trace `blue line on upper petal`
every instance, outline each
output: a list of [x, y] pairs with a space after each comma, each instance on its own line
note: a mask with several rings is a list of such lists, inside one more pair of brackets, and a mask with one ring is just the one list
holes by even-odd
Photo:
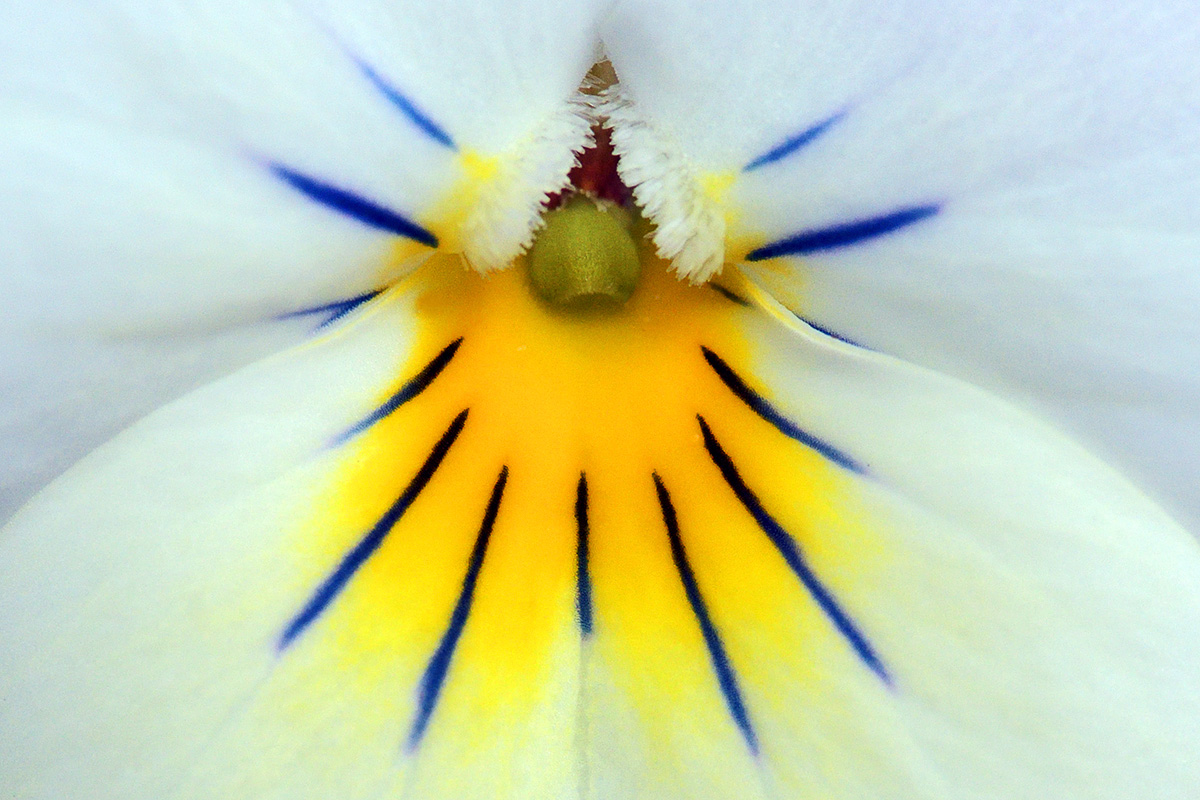
[[870, 349], [858, 342], [816, 323], [809, 319], [795, 312], [791, 312], [797, 319], [806, 325], [824, 335], [844, 343], [866, 350]]
[[773, 544], [824, 613], [838, 631], [851, 646], [862, 662], [886, 684], [891, 685], [891, 676], [871, 644], [808, 565], [797, 543], [764, 508], [758, 498], [746, 484], [731, 459], [716, 439], [703, 417], [698, 416], [706, 450], [731, 489]]
[[857, 461], [830, 444], [800, 428], [777, 410], [764, 398], [747, 385], [743, 379], [722, 359], [710, 349], [702, 346], [703, 356], [725, 385], [752, 410], [786, 436], [812, 449], [839, 466], [863, 475], [866, 471]]
[[503, 467], [493, 488], [477, 538], [473, 547], [459, 597], [452, 612], [450, 622], [421, 679], [418, 691], [418, 710], [408, 737], [407, 748], [410, 752], [417, 747], [428, 726], [450, 666], [457, 644], [460, 639], [469, 615], [477, 582], [484, 560], [491, 533], [497, 517], [508, 474], [507, 467]]
[[665, 526], [667, 530], [672, 556], [687, 598], [699, 625], [721, 690], [730, 713], [738, 727], [752, 754], [757, 755], [759, 745], [733, 669], [718, 632], [711, 618], [686, 553], [680, 534], [676, 513], [667, 490], [659, 476], [655, 473], [653, 478]]
[[432, 248], [438, 247], [438, 240], [433, 233], [396, 212], [354, 193], [303, 174], [279, 163], [270, 163], [270, 169], [274, 174], [293, 188], [318, 203], [373, 228], [404, 237]]
[[415, 105], [410, 99], [389, 83], [372, 67], [364, 61], [355, 58], [356, 63], [364, 75], [387, 100], [404, 114], [412, 123], [433, 140], [450, 149], [457, 149], [456, 144], [446, 131]]
[[398, 389], [392, 396], [362, 419], [345, 430], [332, 441], [333, 446], [341, 445], [365, 431], [394, 412], [401, 406], [416, 397], [429, 387], [451, 361], [463, 341], [461, 337], [449, 344], [411, 379]]
[[329, 315], [316, 326], [318, 330], [327, 327], [351, 313], [357, 308], [373, 299], [381, 294], [383, 290], [374, 290], [356, 296], [329, 303], [288, 312], [278, 315], [275, 319], [282, 320], [324, 314]]
[[577, 529], [576, 570], [576, 611], [581, 632], [585, 637], [591, 635], [593, 628], [592, 590], [589, 569], [589, 544], [590, 532], [588, 510], [588, 488], [585, 474], [581, 474], [577, 487], [575, 514]]
[[454, 420], [436, 444], [416, 475], [393, 505], [386, 511], [370, 530], [346, 555], [330, 575], [316, 589], [299, 613], [288, 624], [277, 641], [277, 651], [284, 651], [315, 621], [345, 587], [356, 572], [379, 547], [391, 530], [425, 487], [442, 462], [465, 425], [468, 411], [464, 409]]
[[748, 172], [779, 161], [786, 158], [817, 139], [836, 123], [843, 118], [846, 112], [840, 112], [790, 137], [761, 155], [753, 159], [743, 167], [743, 171]]
[[805, 255], [850, 246], [889, 234], [931, 217], [940, 211], [940, 205], [924, 205], [900, 209], [894, 212], [802, 232], [751, 251], [746, 257], [747, 261], [760, 261], [785, 256]]

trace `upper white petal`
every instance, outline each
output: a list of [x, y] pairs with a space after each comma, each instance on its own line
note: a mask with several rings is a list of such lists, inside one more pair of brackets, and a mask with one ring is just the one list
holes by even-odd
[[[434, 231], [447, 249], [463, 249], [483, 268], [505, 264], [531, 236], [544, 192], [561, 184], [588, 129], [569, 100], [594, 57], [596, 2], [392, 2], [199, 2], [195, 0], [121, 1], [52, 5], [16, 0], [0, 9], [0, 313], [0, 394], [4, 399], [0, 448], [11, 455], [0, 470], [0, 516], [75, 457], [166, 398], [303, 336], [303, 324], [270, 331], [275, 316], [371, 291], [408, 266], [396, 251], [397, 237], [315, 201], [273, 174], [275, 164], [348, 192]], [[449, 147], [418, 125], [387, 92], [398, 92], [454, 142]], [[488, 181], [469, 169], [482, 162], [490, 166]], [[171, 334], [192, 330], [189, 341], [171, 341]]]
[[[1200, 160], [1195, 153], [1200, 122], [1200, 28], [1192, 4], [1175, 0], [1119, 5], [1080, 1], [1050, 6], [1030, 1], [949, 4], [924, 0], [827, 2], [707, 3], [701, 15], [688, 3], [631, 0], [620, 5], [603, 32], [605, 46], [641, 117], [669, 138], [697, 173], [738, 175], [724, 206], [731, 220], [727, 244], [745, 236], [762, 243], [913, 207], [940, 207], [937, 215], [891, 234], [839, 249], [822, 250], [755, 273], [777, 295], [818, 324], [889, 352], [1018, 398], [1048, 414], [1140, 480], [1200, 531], [1200, 499], [1191, 480], [1200, 464], [1200, 319], [1193, 310], [1200, 297], [1200, 275], [1194, 267], [1200, 248]], [[744, 168], [782, 143], [825, 124], [820, 134], [785, 158], [749, 171]]]

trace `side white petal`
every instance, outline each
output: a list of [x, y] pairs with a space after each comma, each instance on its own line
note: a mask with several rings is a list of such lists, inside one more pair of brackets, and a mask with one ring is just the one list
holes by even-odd
[[0, 520], [6, 518], [39, 489], [70, 465], [145, 413], [196, 384], [215, 379], [255, 359], [285, 347], [310, 335], [317, 322], [310, 318], [231, 327], [223, 330], [134, 336], [107, 335], [90, 329], [57, 333], [4, 330], [0, 348], [0, 438], [5, 454], [0, 470]]
[[756, 273], [780, 298], [823, 328], [1035, 405], [1146, 484], [1179, 516], [1200, 527], [1200, 497], [1191, 484], [1200, 464], [1200, 324], [1192, 310], [1200, 296], [1195, 260], [1200, 246], [1195, 208], [1200, 201], [1200, 167], [1195, 134], [1200, 104], [1200, 32], [1192, 5], [1174, 0], [1119, 6], [1083, 1], [1048, 7], [1032, 2], [942, 4], [925, 0], [890, 2], [710, 3], [697, 15], [687, 3], [622, 3], [603, 33], [605, 46], [641, 119], [671, 141], [696, 175], [726, 175], [733, 183], [710, 207], [728, 219], [727, 255], [735, 261], [757, 246], [907, 211], [937, 211], [882, 236], [811, 238], [795, 257], [773, 260]]
[[[0, 282], [0, 390], [5, 411], [0, 449], [13, 454], [0, 469], [0, 517], [32, 487], [129, 420], [223, 369], [227, 371], [302, 335], [299, 325], [284, 333], [265, 330], [276, 315], [351, 298], [380, 287], [430, 248], [299, 189], [299, 180], [344, 192], [430, 232], [444, 249], [468, 251], [482, 268], [505, 264], [529, 237], [543, 193], [561, 184], [587, 128], [569, 99], [593, 59], [593, 3], [526, 2], [501, 7], [479, 2], [215, 3], [169, 0], [141, 3], [122, 0], [53, 6], [17, 0], [0, 10]], [[174, 346], [168, 336], [183, 331], [224, 332]]]

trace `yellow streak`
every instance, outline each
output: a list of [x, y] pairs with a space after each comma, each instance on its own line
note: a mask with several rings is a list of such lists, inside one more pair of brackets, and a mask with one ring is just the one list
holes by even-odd
[[[439, 240], [439, 249], [443, 252], [461, 253], [465, 245], [464, 237], [470, 234], [465, 228], [471, 215], [475, 210], [484, 196], [495, 190], [495, 184], [504, 177], [503, 163], [500, 157], [464, 148], [456, 157], [456, 167], [459, 174], [452, 187], [426, 216], [426, 226], [436, 234]], [[401, 243], [397, 249], [401, 253], [392, 255], [391, 263], [407, 259], [411, 248]]]
[[705, 197], [719, 209], [725, 224], [724, 259], [727, 265], [741, 263], [749, 252], [764, 243], [764, 238], [759, 232], [745, 229], [743, 217], [732, 197], [733, 189], [737, 182], [738, 174], [734, 169], [703, 173], [698, 177], [698, 182]]

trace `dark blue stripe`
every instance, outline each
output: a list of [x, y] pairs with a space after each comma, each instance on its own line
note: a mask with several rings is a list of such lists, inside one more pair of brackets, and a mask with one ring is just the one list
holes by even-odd
[[383, 290], [374, 290], [359, 295], [330, 303], [287, 312], [275, 317], [280, 320], [324, 314], [329, 315], [317, 325], [318, 329], [324, 328], [343, 318], [362, 305], [368, 302], [381, 294]]
[[829, 337], [847, 344], [864, 349], [870, 349], [859, 343], [813, 321], [794, 312], [792, 312], [795, 317], [809, 327]]
[[763, 507], [756, 495], [749, 489], [731, 459], [718, 442], [704, 419], [698, 416], [705, 445], [709, 455], [734, 493], [770, 540], [827, 617], [851, 646], [861, 660], [886, 684], [891, 685], [890, 675], [871, 644], [808, 565], [797, 543]]
[[701, 346], [706, 360], [726, 386], [753, 411], [788, 437], [812, 449], [830, 461], [842, 467], [857, 473], [864, 474], [866, 470], [852, 458], [835, 447], [800, 428], [780, 413], [764, 398], [748, 386], [726, 362], [708, 348]]
[[434, 234], [396, 212], [386, 208], [358, 195], [298, 172], [277, 162], [269, 165], [274, 174], [289, 185], [314, 201], [370, 227], [407, 238], [432, 248], [438, 247], [438, 240]]
[[755, 249], [746, 256], [746, 260], [753, 262], [785, 256], [803, 255], [850, 246], [889, 234], [935, 215], [941, 208], [937, 205], [924, 205], [899, 210], [878, 216], [806, 231]]
[[350, 427], [336, 437], [331, 444], [335, 446], [341, 445], [365, 431], [394, 412], [401, 406], [419, 395], [436, 379], [452, 359], [463, 340], [459, 338], [448, 345], [436, 356], [415, 376], [406, 383], [382, 404], [361, 420]]
[[579, 625], [582, 633], [585, 637], [590, 636], [593, 630], [592, 590], [589, 569], [589, 541], [590, 533], [588, 513], [588, 490], [586, 476], [581, 474], [577, 487], [577, 493], [575, 507], [575, 515], [577, 527], [577, 576], [576, 608]]
[[282, 651], [291, 645], [331, 603], [343, 589], [356, 572], [378, 548], [390, 531], [428, 483], [464, 427], [468, 413], [465, 409], [454, 420], [436, 444], [418, 472], [395, 503], [389, 508], [370, 530], [346, 555], [330, 575], [321, 583], [301, 610], [286, 626], [277, 643], [277, 650]]
[[840, 112], [787, 139], [772, 149], [752, 160], [743, 167], [743, 171], [748, 172], [769, 164], [777, 162], [793, 154], [819, 137], [824, 133], [844, 116], [844, 112]]
[[709, 282], [706, 286], [715, 291], [727, 300], [743, 307], [748, 307], [751, 305], [749, 301], [725, 287], [714, 282]]
[[469, 615], [477, 582], [485, 557], [488, 544], [499, 510], [508, 475], [507, 467], [503, 467], [493, 488], [480, 529], [470, 556], [467, 570], [459, 597], [451, 615], [449, 624], [421, 679], [418, 690], [418, 709], [408, 738], [407, 747], [410, 752], [417, 747], [428, 726], [450, 666], [457, 644], [460, 639]]
[[382, 76], [367, 63], [356, 59], [357, 64], [364, 75], [386, 99], [398, 109], [425, 134], [440, 144], [451, 149], [457, 149], [456, 145], [447, 132], [422, 111], [400, 91], [384, 80]]
[[666, 489], [656, 472], [653, 477], [663, 518], [667, 531], [673, 559], [687, 598], [700, 627], [721, 690], [731, 715], [741, 732], [752, 754], [757, 755], [759, 746], [733, 669], [716, 628], [712, 621], [687, 556], [680, 534], [676, 513]]

